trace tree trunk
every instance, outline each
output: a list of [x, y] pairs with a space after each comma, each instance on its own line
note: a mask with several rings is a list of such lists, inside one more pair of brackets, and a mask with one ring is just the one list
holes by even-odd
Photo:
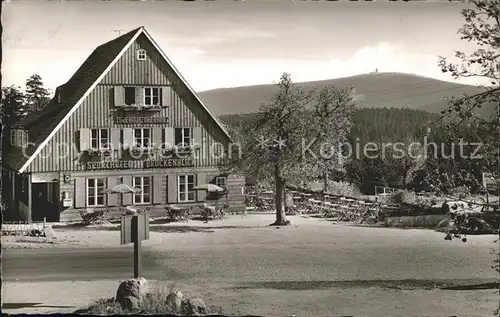
[[275, 199], [276, 217], [276, 221], [270, 226], [279, 226], [288, 225], [291, 223], [286, 218], [284, 202], [283, 198], [284, 194], [285, 185], [281, 176], [280, 169], [278, 165], [276, 165], [275, 170]]
[[329, 171], [325, 170], [324, 175], [324, 192], [326, 195], [328, 188], [328, 172]]

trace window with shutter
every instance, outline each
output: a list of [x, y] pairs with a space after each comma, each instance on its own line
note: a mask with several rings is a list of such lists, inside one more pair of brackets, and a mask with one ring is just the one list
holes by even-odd
[[84, 208], [86, 205], [86, 182], [85, 178], [81, 178], [76, 177], [75, 180], [74, 196], [75, 208]]
[[136, 103], [136, 96], [135, 87], [125, 87], [125, 104], [127, 105], [131, 105]]
[[90, 142], [91, 135], [90, 133], [90, 129], [86, 128], [81, 128], [83, 129], [80, 129], [79, 137], [80, 145], [80, 151], [83, 151], [88, 150], [91, 145]]
[[162, 175], [157, 175], [153, 176], [153, 203], [155, 204], [159, 204], [163, 203], [162, 190], [163, 189], [162, 182], [164, 180], [164, 176]]
[[[128, 206], [132, 205], [132, 194], [130, 193], [125, 193], [127, 194], [122, 194], [122, 200], [123, 206]], [[126, 184], [132, 186], [132, 177], [130, 176], [123, 176], [123, 182], [121, 183]]]
[[167, 195], [168, 203], [177, 203], [178, 201], [177, 188], [177, 175], [173, 174], [171, 174], [167, 176]]
[[125, 103], [125, 91], [124, 87], [120, 86], [116, 86], [113, 88], [114, 94], [114, 106], [116, 107], [120, 107], [124, 105]]
[[105, 178], [88, 178], [86, 185], [87, 206], [93, 207], [104, 206], [105, 204], [105, 195], [104, 191], [105, 183]]
[[[197, 186], [202, 185], [206, 183], [206, 174], [204, 173], [199, 173], [197, 176]], [[202, 190], [197, 190], [197, 200], [200, 202], [205, 200], [206, 196], [206, 191]]]
[[23, 147], [28, 141], [28, 136], [27, 131], [20, 129], [12, 129], [10, 132], [10, 142], [12, 146], [21, 147]]
[[109, 129], [91, 129], [91, 147], [94, 149], [108, 149], [110, 145], [109, 133]]
[[[110, 206], [117, 206], [118, 204], [118, 195], [120, 194], [114, 193], [108, 193], [107, 196], [107, 205]], [[112, 188], [116, 185], [120, 183], [120, 179], [116, 177], [109, 177], [107, 181], [108, 185], [108, 188]]]
[[194, 143], [193, 142], [192, 128], [175, 128], [174, 142], [175, 145], [188, 146]]
[[170, 149], [168, 148], [172, 148], [175, 143], [174, 136], [174, 128], [170, 127], [166, 127], [164, 131], [164, 136], [163, 143], [165, 144], [165, 148]]
[[160, 103], [160, 90], [159, 88], [155, 88], [147, 87], [148, 88], [144, 88], [144, 105], [148, 106], [159, 105]]
[[195, 200], [194, 181], [194, 175], [190, 174], [192, 175], [179, 175], [178, 178], [178, 201], [181, 202], [191, 202]]

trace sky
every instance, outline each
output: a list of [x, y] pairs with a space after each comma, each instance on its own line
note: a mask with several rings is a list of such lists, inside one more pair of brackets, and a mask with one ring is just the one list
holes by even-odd
[[[96, 47], [118, 36], [118, 29], [123, 33], [143, 25], [194, 89], [199, 91], [217, 88], [276, 83], [283, 72], [289, 72], [296, 82], [346, 77], [376, 71], [409, 73], [453, 82], [450, 76], [442, 73], [437, 65], [437, 55], [452, 57], [456, 49], [469, 49], [456, 32], [464, 22], [460, 13], [463, 4], [437, 1], [431, 2], [382, 2], [272, 1], [268, 0], [175, 2], [145, 1], [53, 1], [22, 0], [2, 3], [3, 39], [2, 86], [15, 85], [23, 87], [27, 78], [35, 72], [41, 76], [46, 87], [53, 89], [67, 81]], [[478, 84], [476, 79], [457, 81], [467, 84]]]

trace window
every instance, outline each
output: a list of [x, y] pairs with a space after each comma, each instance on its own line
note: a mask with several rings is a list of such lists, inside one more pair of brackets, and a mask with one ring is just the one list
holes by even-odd
[[28, 141], [28, 135], [26, 131], [24, 130], [18, 129], [14, 129], [10, 131], [10, 142], [12, 146], [17, 146], [21, 147], [25, 145]]
[[226, 188], [226, 177], [216, 177], [216, 185], [223, 188]]
[[146, 51], [143, 49], [138, 49], [137, 52], [137, 59], [140, 60], [146, 60]]
[[141, 128], [137, 129], [134, 129], [134, 132], [135, 146], [141, 148], [146, 148], [150, 146], [151, 142], [151, 129], [147, 128]]
[[151, 177], [147, 176], [148, 177], [133, 177], [133, 187], [135, 187], [141, 190], [141, 192], [137, 193], [134, 194], [133, 203], [136, 204], [147, 204], [151, 203]]
[[17, 142], [17, 130], [11, 130], [10, 133], [10, 142], [12, 146], [15, 146]]
[[108, 149], [109, 147], [109, 130], [107, 129], [91, 129], [91, 147], [94, 149]]
[[181, 202], [187, 202], [194, 201], [195, 197], [194, 186], [194, 175], [179, 175], [178, 178], [178, 201]]
[[144, 88], [144, 95], [145, 101], [144, 99], [144, 104], [149, 106], [153, 105], [157, 105], [161, 102], [159, 102], [160, 89], [158, 88]]
[[62, 99], [61, 92], [58, 92], [57, 95], [57, 102], [60, 103], [62, 102]]
[[105, 197], [104, 188], [104, 179], [102, 178], [90, 178], [88, 179], [87, 180], [87, 206], [93, 207], [100, 206], [104, 206], [104, 195]]
[[187, 146], [192, 144], [192, 129], [190, 128], [175, 128], [175, 145], [183, 145]]
[[125, 104], [127, 105], [131, 105], [136, 103], [135, 96], [135, 87], [125, 87]]

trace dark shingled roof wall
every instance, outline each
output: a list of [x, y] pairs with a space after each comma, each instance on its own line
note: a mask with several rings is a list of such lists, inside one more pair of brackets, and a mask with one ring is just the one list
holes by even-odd
[[[9, 166], [15, 170], [19, 170], [42, 142], [47, 138], [57, 125], [106, 69], [120, 52], [140, 29], [140, 27], [97, 47], [68, 81], [68, 82], [56, 89], [56, 94], [52, 100], [41, 110], [31, 114], [17, 124], [28, 130], [28, 134], [30, 138], [29, 142], [34, 142], [36, 146], [30, 146], [26, 151], [27, 156], [23, 154], [21, 149], [15, 149], [10, 153], [6, 155], [6, 159], [3, 163]], [[62, 104], [57, 102], [57, 93], [62, 93], [63, 100]], [[49, 124], [35, 135], [35, 131], [40, 130], [40, 125], [45, 125], [47, 120], [50, 120]]]

